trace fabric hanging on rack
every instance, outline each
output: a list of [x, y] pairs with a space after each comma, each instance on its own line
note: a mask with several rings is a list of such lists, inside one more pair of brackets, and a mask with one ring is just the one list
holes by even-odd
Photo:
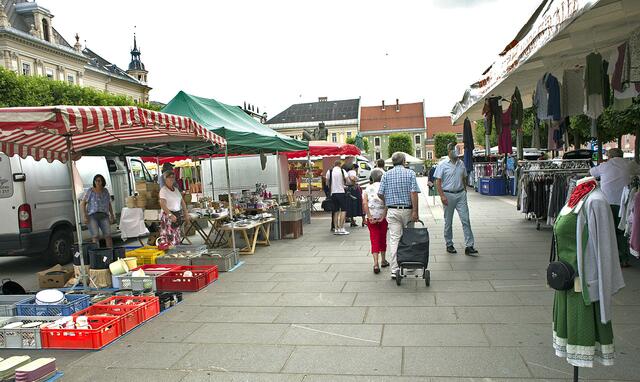
[[549, 96], [545, 82], [547, 74], [546, 73], [543, 77], [538, 80], [533, 98], [533, 104], [536, 109], [536, 115], [539, 120], [546, 120], [548, 117], [548, 100]]
[[547, 73], [545, 81], [545, 86], [548, 93], [548, 102], [547, 111], [548, 115], [547, 118], [556, 121], [560, 120], [562, 115], [561, 108], [561, 104], [560, 85], [558, 79], [550, 73]]
[[501, 122], [502, 111], [500, 103], [500, 97], [489, 97], [485, 102], [482, 112], [485, 118], [485, 131], [487, 135], [491, 135], [493, 122], [495, 121], [495, 124], [498, 135], [500, 134], [502, 129]]
[[502, 115], [502, 131], [499, 136], [498, 145], [498, 152], [501, 154], [513, 154], [512, 147], [511, 124], [511, 105]]
[[[558, 124], [554, 122], [547, 122], [548, 129], [547, 140], [547, 150], [558, 150], [562, 147], [558, 145], [558, 139], [560, 135], [560, 130]], [[560, 136], [560, 140], [562, 139]]]
[[602, 97], [603, 101], [603, 105], [605, 109], [611, 105], [611, 94], [610, 77], [608, 73], [609, 62], [603, 59], [603, 93]]
[[516, 86], [513, 94], [511, 98], [511, 106], [510, 104], [511, 112], [511, 128], [515, 130], [519, 130], [522, 128], [522, 124], [524, 117], [524, 111], [523, 104], [520, 92], [517, 86]]
[[472, 130], [471, 123], [469, 118], [465, 118], [463, 126], [463, 131], [464, 153], [464, 162], [467, 173], [473, 172], [473, 151], [475, 147]]
[[598, 118], [604, 112], [603, 95], [603, 86], [604, 82], [603, 79], [604, 75], [603, 70], [603, 62], [601, 54], [593, 52], [589, 54], [586, 59], [586, 67], [584, 80], [586, 93], [586, 106], [584, 111], [586, 115], [594, 119]]
[[640, 27], [631, 33], [630, 38], [628, 43], [629, 55], [629, 67], [630, 69], [629, 80], [636, 83], [640, 82]]
[[565, 70], [563, 74], [562, 89], [562, 106], [563, 116], [575, 116], [582, 115], [584, 112], [585, 103], [584, 90], [584, 71], [582, 68]]

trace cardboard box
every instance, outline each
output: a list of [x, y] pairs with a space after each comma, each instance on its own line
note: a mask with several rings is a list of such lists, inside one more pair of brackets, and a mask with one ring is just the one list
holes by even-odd
[[67, 281], [74, 276], [74, 269], [63, 268], [61, 265], [57, 265], [44, 271], [42, 271], [37, 273], [38, 277], [39, 287], [42, 289], [56, 288], [60, 288], [64, 287]]

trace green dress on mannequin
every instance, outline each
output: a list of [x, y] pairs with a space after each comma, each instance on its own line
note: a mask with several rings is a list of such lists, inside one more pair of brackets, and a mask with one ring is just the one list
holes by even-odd
[[[566, 291], [555, 291], [553, 315], [553, 345], [557, 356], [565, 358], [572, 366], [587, 367], [592, 367], [594, 359], [605, 365], [612, 365], [614, 358], [613, 331], [611, 323], [601, 324], [599, 301], [587, 305], [581, 293], [571, 289]], [[557, 252], [558, 259], [570, 263], [577, 275], [577, 256], [576, 239], [577, 213], [572, 211], [564, 215], [560, 215], [554, 224], [554, 232], [556, 236]], [[583, 245], [587, 243], [588, 236], [586, 232], [582, 240]]]

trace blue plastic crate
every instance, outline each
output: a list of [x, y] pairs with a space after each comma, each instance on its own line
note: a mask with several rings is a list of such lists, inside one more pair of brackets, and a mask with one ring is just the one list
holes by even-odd
[[17, 316], [69, 316], [76, 312], [89, 307], [90, 303], [90, 296], [82, 294], [69, 294], [64, 296], [68, 300], [67, 304], [51, 305], [35, 305], [35, 297], [31, 297], [23, 300], [16, 304]]
[[506, 183], [504, 178], [480, 178], [480, 193], [484, 195], [495, 196], [506, 195]]

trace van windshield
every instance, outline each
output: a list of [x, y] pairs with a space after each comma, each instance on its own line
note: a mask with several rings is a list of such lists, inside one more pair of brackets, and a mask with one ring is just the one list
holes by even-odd
[[153, 181], [150, 175], [142, 162], [136, 159], [133, 159], [130, 161], [131, 171], [134, 174], [135, 182], [151, 182]]
[[8, 198], [13, 196], [13, 185], [12, 172], [11, 167], [10, 158], [4, 154], [0, 154], [0, 198]]

